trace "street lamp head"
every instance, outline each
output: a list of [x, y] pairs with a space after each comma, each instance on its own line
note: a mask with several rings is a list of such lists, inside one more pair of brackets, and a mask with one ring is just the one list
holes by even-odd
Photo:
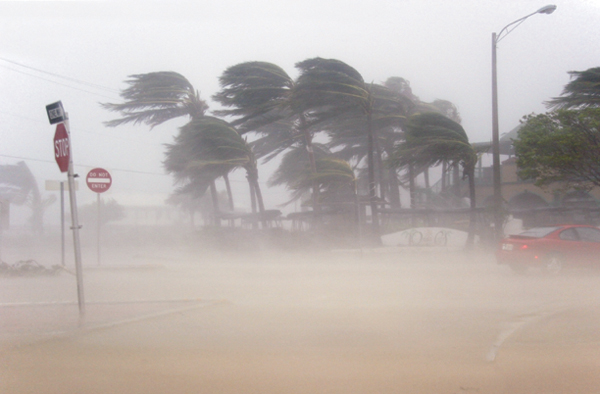
[[543, 7], [536, 11], [536, 13], [545, 14], [550, 14], [554, 12], [556, 10], [557, 6], [555, 5], [547, 5]]

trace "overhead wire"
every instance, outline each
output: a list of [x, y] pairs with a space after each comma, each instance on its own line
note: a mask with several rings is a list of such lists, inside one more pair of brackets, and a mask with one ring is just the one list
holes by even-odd
[[0, 67], [2, 67], [13, 71], [19, 73], [47, 81], [52, 83], [70, 88], [76, 90], [95, 95], [101, 97], [111, 99], [115, 98], [114, 97], [110, 97], [105, 95], [71, 86], [63, 83], [46, 78], [29, 73], [9, 67], [4, 65], [0, 65]]
[[[31, 66], [2, 57], [0, 57], [0, 61], [4, 61], [13, 65], [61, 79], [74, 83], [106, 91], [112, 93], [119, 94], [119, 90], [116, 89], [70, 77]], [[86, 93], [114, 100], [115, 96], [111, 97], [95, 92], [79, 88], [63, 83], [57, 81], [0, 64], [0, 67], [25, 75], [63, 86]], [[155, 173], [151, 172], [116, 168], [111, 169], [116, 171], [141, 174], [167, 176], [168, 174]], [[53, 163], [53, 161], [40, 159], [0, 154], [0, 157], [4, 157], [16, 159], [36, 161], [39, 162]], [[35, 122], [40, 122], [39, 120], [16, 114], [4, 111], [0, 111], [2, 113]], [[77, 130], [87, 133], [105, 136], [104, 134], [85, 130]], [[87, 167], [95, 167], [83, 164], [75, 164], [76, 166]], [[126, 138], [111, 136], [111, 138], [115, 138], [123, 140], [131, 140]], [[229, 180], [235, 183], [246, 182], [242, 180]], [[155, 145], [150, 143], [144, 143], [150, 145]]]
[[0, 56], [0, 60], [25, 68], [66, 80], [91, 87], [108, 91], [109, 92], [119, 94], [119, 90], [94, 83], [85, 81], [75, 78], [48, 71], [37, 68], [14, 61]]

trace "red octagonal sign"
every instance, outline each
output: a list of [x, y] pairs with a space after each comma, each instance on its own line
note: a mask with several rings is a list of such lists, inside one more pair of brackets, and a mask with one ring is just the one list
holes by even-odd
[[89, 171], [86, 178], [86, 182], [88, 186], [93, 192], [100, 193], [106, 192], [110, 187], [112, 183], [112, 179], [110, 173], [104, 169], [100, 168], [96, 168]]
[[69, 137], [65, 127], [64, 123], [59, 123], [56, 128], [54, 139], [54, 143], [55, 159], [58, 165], [61, 172], [67, 172], [69, 164], [70, 156], [70, 146]]

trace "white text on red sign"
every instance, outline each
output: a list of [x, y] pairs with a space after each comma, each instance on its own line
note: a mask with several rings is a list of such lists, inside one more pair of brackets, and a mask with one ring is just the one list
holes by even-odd
[[[93, 172], [89, 172], [88, 175], [88, 179], [93, 178], [102, 178], [107, 179], [105, 178], [110, 178], [110, 176], [108, 172], [97, 172], [99, 173]], [[101, 182], [102, 182], [102, 180], [98, 180]]]
[[69, 155], [69, 139], [67, 138], [62, 138], [64, 139], [59, 139], [55, 141], [55, 154], [56, 158], [64, 157], [68, 157]]
[[106, 183], [91, 183], [91, 182], [88, 184], [91, 189], [96, 189], [100, 190], [107, 189], [109, 185]]

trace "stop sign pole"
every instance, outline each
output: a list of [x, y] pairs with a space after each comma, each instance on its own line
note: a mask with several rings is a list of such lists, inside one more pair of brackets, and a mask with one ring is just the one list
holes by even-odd
[[57, 140], [56, 135], [54, 140], [55, 155], [60, 171], [64, 172], [58, 159], [65, 160], [65, 155], [68, 155], [68, 164], [67, 173], [69, 189], [70, 205], [72, 224], [75, 261], [79, 314], [82, 319], [85, 315], [85, 304], [81, 256], [81, 249], [79, 233], [80, 227], [79, 223], [75, 189], [75, 179], [73, 160], [72, 148], [70, 144], [70, 127], [67, 113], [64, 110], [61, 101], [48, 105], [46, 108], [50, 124], [58, 124], [57, 129], [57, 134], [62, 123], [67, 135], [67, 141], [61, 141], [57, 147]]

